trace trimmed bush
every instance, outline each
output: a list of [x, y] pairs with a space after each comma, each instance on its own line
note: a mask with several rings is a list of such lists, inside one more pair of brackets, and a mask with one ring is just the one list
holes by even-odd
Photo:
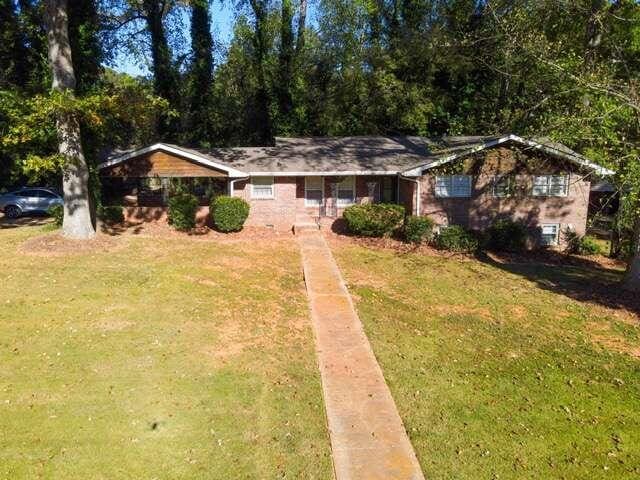
[[442, 229], [435, 239], [435, 247], [442, 250], [447, 250], [455, 252], [463, 252], [467, 253], [474, 252], [479, 249], [479, 241], [476, 234], [457, 225], [453, 225]]
[[249, 213], [250, 207], [246, 201], [238, 197], [222, 196], [218, 196], [211, 201], [210, 211], [214, 225], [219, 231], [226, 232], [233, 232], [242, 230]]
[[421, 243], [425, 240], [429, 240], [432, 236], [434, 223], [430, 218], [417, 216], [406, 216], [403, 231], [405, 241], [417, 244]]
[[187, 231], [193, 229], [195, 226], [195, 220], [198, 203], [197, 199], [194, 195], [187, 193], [179, 193], [169, 198], [168, 205], [168, 223], [178, 230], [183, 231]]
[[501, 219], [494, 222], [486, 231], [486, 247], [491, 250], [500, 251], [506, 251], [515, 252], [524, 250], [526, 245], [527, 233], [525, 225], [521, 222], [517, 222], [507, 219]]
[[61, 227], [63, 223], [64, 214], [64, 210], [62, 205], [55, 205], [50, 207], [47, 211], [48, 215], [52, 217], [56, 226]]
[[103, 222], [108, 223], [124, 223], [124, 217], [123, 208], [120, 206], [99, 206], [97, 209], [97, 215]]
[[370, 237], [381, 237], [391, 235], [397, 228], [401, 226], [404, 216], [405, 210], [403, 206], [395, 204], [365, 204], [361, 205], [353, 205], [348, 207], [344, 210], [343, 217], [350, 232], [356, 235]]

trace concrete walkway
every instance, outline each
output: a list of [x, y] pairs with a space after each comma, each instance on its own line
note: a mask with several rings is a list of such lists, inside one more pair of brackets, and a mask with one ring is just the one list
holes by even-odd
[[303, 232], [299, 237], [306, 285], [309, 299], [331, 442], [336, 480], [415, 479], [424, 479], [422, 472], [395, 405], [355, 310], [337, 265], [321, 233], [317, 232]]

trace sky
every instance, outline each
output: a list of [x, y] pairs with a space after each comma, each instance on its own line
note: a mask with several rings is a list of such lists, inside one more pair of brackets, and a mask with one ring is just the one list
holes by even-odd
[[[231, 2], [213, 2], [211, 6], [211, 17], [212, 31], [214, 42], [229, 45], [233, 32], [233, 26], [237, 13]], [[143, 75], [148, 75], [150, 71], [147, 65], [139, 65], [136, 60], [129, 55], [121, 53], [114, 58], [115, 65], [110, 65], [117, 71], [129, 74], [135, 76]], [[188, 40], [190, 34], [189, 29], [190, 22], [187, 12], [183, 12], [183, 22], [186, 30], [182, 35]]]
[[[230, 43], [233, 33], [233, 27], [239, 11], [232, 5], [237, 2], [223, 1], [214, 1], [211, 5], [211, 27], [214, 43], [226, 46]], [[111, 67], [120, 72], [127, 73], [134, 76], [145, 76], [151, 74], [148, 65], [138, 63], [136, 59], [121, 52], [115, 56], [114, 63]], [[312, 0], [308, 3], [307, 27], [314, 25], [316, 21], [316, 13], [315, 2]], [[189, 30], [190, 26], [189, 15], [187, 11], [183, 10], [181, 14], [184, 27], [183, 37], [188, 41], [190, 33]], [[217, 57], [213, 60], [219, 60]]]

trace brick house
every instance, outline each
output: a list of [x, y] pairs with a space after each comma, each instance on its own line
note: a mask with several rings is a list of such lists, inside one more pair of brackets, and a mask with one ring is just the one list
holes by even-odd
[[124, 205], [126, 215], [131, 219], [161, 219], [166, 213], [166, 202], [173, 186], [179, 184], [193, 192], [200, 200], [199, 221], [206, 221], [210, 196], [223, 193], [247, 199], [251, 207], [247, 224], [289, 230], [295, 225], [329, 225], [339, 218], [346, 207], [356, 203], [387, 202], [404, 204], [409, 214], [430, 216], [440, 228], [455, 224], [478, 230], [484, 229], [496, 219], [506, 217], [523, 221], [531, 230], [531, 238], [536, 244], [557, 245], [562, 243], [562, 231], [568, 229], [580, 234], [585, 234], [591, 177], [613, 173], [562, 145], [542, 140], [531, 140], [512, 135], [489, 137], [445, 137], [437, 140], [420, 137], [388, 137], [278, 138], [273, 147], [250, 147], [201, 150], [160, 143], [144, 148], [111, 153], [99, 167], [105, 202]]

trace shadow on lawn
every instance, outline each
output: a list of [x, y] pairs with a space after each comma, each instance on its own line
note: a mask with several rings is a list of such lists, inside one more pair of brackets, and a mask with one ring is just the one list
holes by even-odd
[[607, 268], [594, 261], [585, 258], [569, 256], [555, 252], [532, 253], [525, 255], [498, 254], [480, 252], [475, 255], [479, 261], [497, 268], [523, 277], [536, 283], [539, 288], [562, 294], [579, 301], [595, 303], [613, 309], [626, 309], [640, 315], [640, 297], [619, 288], [624, 272], [611, 268]]
[[10, 219], [0, 213], [0, 229], [15, 228], [25, 226], [38, 226], [52, 223], [51, 217], [45, 213], [36, 213], [27, 214], [14, 219]]

